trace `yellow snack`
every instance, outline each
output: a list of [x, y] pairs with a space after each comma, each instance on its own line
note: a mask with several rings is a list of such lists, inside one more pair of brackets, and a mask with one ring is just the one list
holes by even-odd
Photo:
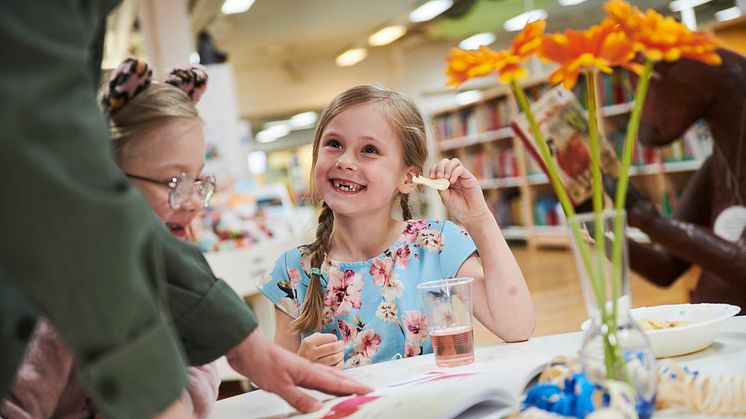
[[447, 189], [450, 185], [449, 179], [442, 178], [434, 179], [428, 178], [421, 176], [416, 176], [412, 179], [415, 184], [421, 184], [433, 188], [437, 190], [443, 190]]

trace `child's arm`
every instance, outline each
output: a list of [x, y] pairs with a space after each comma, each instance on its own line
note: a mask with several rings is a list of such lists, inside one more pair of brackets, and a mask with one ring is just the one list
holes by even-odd
[[458, 271], [457, 276], [474, 278], [473, 299], [475, 317], [491, 331], [505, 341], [520, 341], [528, 339], [535, 329], [535, 318], [531, 299], [524, 277], [495, 220], [485, 201], [479, 182], [461, 163], [458, 159], [443, 159], [430, 169], [429, 177], [450, 179], [450, 187], [440, 192], [443, 203], [455, 219], [464, 226], [473, 239], [480, 256], [473, 254], [464, 262]]
[[275, 343], [311, 361], [320, 363], [340, 369], [344, 366], [344, 342], [338, 340], [336, 335], [329, 333], [316, 333], [303, 339], [292, 331], [290, 324], [293, 320], [287, 313], [275, 307], [275, 317], [276, 321], [275, 338]]

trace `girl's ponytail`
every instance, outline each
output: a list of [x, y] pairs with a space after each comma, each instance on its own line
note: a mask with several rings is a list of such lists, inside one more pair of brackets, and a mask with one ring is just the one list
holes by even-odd
[[409, 194], [406, 194], [400, 193], [400, 202], [402, 213], [403, 220], [406, 221], [411, 220], [412, 218], [411, 210], [408, 203], [409, 198]]
[[304, 332], [317, 331], [323, 327], [323, 310], [324, 306], [323, 297], [323, 291], [321, 286], [319, 273], [325, 258], [329, 247], [334, 220], [333, 213], [327, 204], [324, 202], [318, 220], [318, 226], [316, 232], [316, 238], [309, 248], [310, 252], [309, 256], [311, 269], [310, 282], [303, 302], [301, 311], [298, 318], [293, 321], [290, 325], [293, 330], [298, 333]]

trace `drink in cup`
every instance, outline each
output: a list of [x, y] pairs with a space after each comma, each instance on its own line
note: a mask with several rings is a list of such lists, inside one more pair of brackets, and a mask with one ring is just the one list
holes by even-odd
[[473, 278], [454, 278], [431, 281], [417, 285], [424, 307], [424, 311], [428, 319], [428, 331], [430, 335], [435, 356], [436, 365], [440, 367], [451, 367], [468, 364], [474, 361], [474, 345], [472, 319], [472, 304], [471, 291]]

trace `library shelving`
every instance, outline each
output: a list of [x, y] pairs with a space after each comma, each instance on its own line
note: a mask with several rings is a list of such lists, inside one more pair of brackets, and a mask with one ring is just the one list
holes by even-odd
[[[437, 151], [442, 157], [459, 158], [479, 180], [486, 199], [497, 220], [506, 239], [525, 241], [529, 247], [548, 246], [567, 246], [569, 242], [563, 215], [548, 179], [510, 127], [511, 121], [518, 112], [518, 106], [510, 90], [503, 85], [483, 90], [481, 99], [471, 103], [434, 112], [430, 117]], [[670, 215], [676, 204], [676, 200], [689, 177], [712, 151], [712, 141], [706, 126], [698, 122], [680, 139], [664, 149], [648, 149], [638, 144], [630, 171], [632, 183], [654, 201], [664, 214]], [[598, 78], [598, 91], [604, 121], [602, 134], [609, 140], [619, 156], [633, 102], [632, 87], [625, 74], [620, 71]], [[552, 87], [544, 77], [526, 82], [522, 85], [530, 99], [535, 100]], [[573, 90], [581, 104], [585, 101], [585, 87], [582, 82]], [[643, 239], [637, 231], [630, 231], [637, 238]]]

